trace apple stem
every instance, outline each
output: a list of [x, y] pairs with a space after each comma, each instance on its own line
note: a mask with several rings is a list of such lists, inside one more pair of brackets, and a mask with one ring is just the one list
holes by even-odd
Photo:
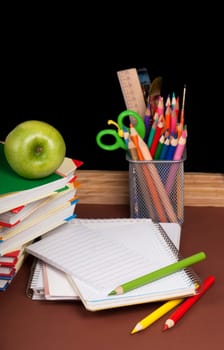
[[36, 153], [41, 153], [42, 151], [42, 147], [40, 146], [39, 145], [36, 149]]

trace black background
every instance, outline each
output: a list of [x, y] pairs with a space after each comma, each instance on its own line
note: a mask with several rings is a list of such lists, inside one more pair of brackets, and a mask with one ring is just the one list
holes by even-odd
[[167, 21], [167, 12], [153, 23], [151, 14], [146, 22], [143, 12], [136, 9], [135, 21], [130, 21], [130, 16], [121, 15], [117, 8], [108, 20], [109, 10], [101, 8], [102, 14], [97, 18], [89, 14], [88, 21], [85, 12], [77, 13], [68, 8], [65, 12], [61, 12], [59, 7], [55, 13], [54, 8], [49, 11], [32, 11], [20, 17], [15, 13], [7, 13], [7, 20], [2, 32], [1, 69], [1, 116], [0, 139], [4, 140], [8, 132], [20, 122], [31, 119], [43, 120], [52, 124], [63, 134], [67, 147], [67, 156], [82, 160], [84, 164], [81, 169], [118, 170], [127, 170], [128, 166], [123, 149], [111, 152], [100, 149], [95, 140], [97, 132], [107, 127], [107, 119], [116, 120], [118, 114], [124, 110], [125, 106], [117, 75], [118, 70], [132, 68], [147, 68], [152, 81], [157, 75], [163, 78], [162, 94], [165, 99], [168, 94], [173, 92], [181, 98], [184, 84], [187, 86], [185, 109], [185, 118], [188, 128], [186, 171], [199, 172], [223, 172], [223, 104], [219, 94], [222, 81], [222, 65], [221, 48], [218, 44], [218, 21], [211, 27], [206, 18], [198, 20], [198, 14], [191, 12], [191, 16], [184, 19], [181, 15], [181, 11]]

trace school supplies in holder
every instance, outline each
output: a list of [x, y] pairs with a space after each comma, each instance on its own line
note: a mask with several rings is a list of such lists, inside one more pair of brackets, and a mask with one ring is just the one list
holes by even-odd
[[[100, 148], [111, 151], [121, 148], [128, 152], [126, 158], [129, 163], [129, 181], [130, 203], [130, 212], [132, 218], [150, 218], [155, 222], [174, 222], [182, 224], [184, 219], [184, 168], [183, 164], [186, 155], [187, 125], [184, 124], [184, 113], [186, 85], [184, 85], [181, 109], [180, 106], [179, 96], [176, 97], [174, 91], [171, 98], [169, 94], [165, 102], [161, 95], [162, 77], [158, 77], [151, 83], [149, 78], [147, 90], [148, 97], [145, 101], [143, 92], [136, 68], [118, 71], [117, 73], [127, 110], [119, 114], [116, 123], [112, 120], [108, 120], [108, 125], [112, 124], [116, 126], [117, 130], [110, 129], [102, 130], [96, 135], [96, 141]], [[108, 135], [113, 136], [114, 142], [109, 144], [103, 141], [107, 135], [106, 141], [111, 140]], [[129, 127], [125, 125], [124, 120], [129, 115]], [[142, 72], [147, 73], [147, 69], [144, 68]]]
[[184, 162], [186, 158], [186, 151], [181, 160], [151, 160], [147, 161], [133, 160], [128, 157], [126, 158], [129, 163], [129, 187], [130, 209], [130, 216], [133, 218], [150, 218], [155, 222], [175, 222], [182, 224], [184, 220]]

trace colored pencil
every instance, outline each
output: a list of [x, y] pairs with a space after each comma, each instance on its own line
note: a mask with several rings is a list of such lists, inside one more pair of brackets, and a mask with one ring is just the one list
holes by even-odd
[[167, 153], [170, 143], [170, 139], [168, 136], [164, 141], [163, 145], [161, 150], [159, 159], [161, 160], [165, 160], [166, 158]]
[[170, 142], [166, 155], [166, 160], [171, 160], [171, 161], [173, 160], [173, 156], [175, 152], [178, 142], [178, 138], [175, 136], [171, 135], [170, 138]]
[[[157, 214], [155, 217], [153, 214], [154, 220], [161, 222], [177, 222], [177, 217], [174, 210], [166, 191], [160, 176], [155, 165], [151, 162], [147, 163], [149, 164], [142, 164], [141, 168], [143, 171], [143, 179], [145, 176], [145, 182], [148, 186], [149, 191], [152, 196], [154, 204], [153, 209], [152, 207], [151, 212], [156, 212]], [[142, 158], [139, 160], [146, 160], [151, 161], [152, 159], [151, 154], [145, 142], [139, 136], [138, 143], [141, 150]]]
[[147, 143], [149, 150], [152, 144], [156, 129], [158, 122], [158, 114], [156, 113], [154, 117], [154, 118], [151, 128], [149, 132], [149, 134], [147, 142]]
[[155, 161], [156, 160], [160, 159], [160, 155], [164, 144], [165, 136], [166, 135], [162, 134], [159, 139], [159, 141], [156, 148], [154, 156]]
[[148, 315], [136, 324], [134, 328], [132, 329], [131, 334], [134, 334], [147, 328], [172, 309], [174, 308], [182, 302], [183, 302], [184, 299], [182, 298], [178, 299], [174, 299], [169, 301], [165, 303], [154, 311]]
[[154, 158], [154, 157], [158, 143], [159, 143], [159, 140], [163, 130], [164, 124], [162, 120], [159, 120], [158, 124], [156, 126], [154, 136], [151, 144], [150, 151], [152, 158]]
[[180, 260], [176, 262], [144, 275], [136, 278], [121, 285], [117, 287], [108, 294], [109, 295], [117, 295], [125, 293], [149, 283], [174, 273], [189, 266], [201, 261], [205, 259], [206, 258], [206, 254], [204, 252], [200, 252]]
[[215, 281], [215, 277], [211, 275], [206, 278], [203, 283], [199, 288], [198, 290], [198, 294], [195, 295], [187, 298], [169, 317], [165, 322], [164, 326], [163, 327], [163, 331], [165, 331], [174, 326], [186, 313], [204, 294], [214, 283]]
[[180, 116], [180, 123], [182, 126], [183, 128], [184, 124], [184, 120], [185, 104], [186, 89], [186, 85], [184, 85], [183, 93], [182, 104]]
[[[182, 158], [186, 144], [187, 132], [188, 131], [184, 130], [183, 131], [182, 135], [179, 140], [175, 139], [175, 142], [177, 142], [177, 144], [176, 146], [172, 148], [173, 155], [172, 158], [174, 161], [178, 161]], [[170, 195], [170, 194], [175, 183], [176, 179], [178, 176], [178, 171], [180, 167], [180, 164], [178, 163], [173, 163], [170, 168], [169, 171], [165, 185], [165, 188], [168, 195]]]

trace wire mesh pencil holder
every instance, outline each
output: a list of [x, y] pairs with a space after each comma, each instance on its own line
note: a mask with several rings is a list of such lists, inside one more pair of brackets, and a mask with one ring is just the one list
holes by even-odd
[[141, 161], [136, 161], [132, 160], [127, 157], [129, 164], [129, 187], [130, 209], [130, 216], [133, 218], [150, 218], [155, 222], [175, 222], [182, 224], [184, 220], [184, 161], [186, 157], [185, 155], [182, 160], [174, 161], [161, 160]]

